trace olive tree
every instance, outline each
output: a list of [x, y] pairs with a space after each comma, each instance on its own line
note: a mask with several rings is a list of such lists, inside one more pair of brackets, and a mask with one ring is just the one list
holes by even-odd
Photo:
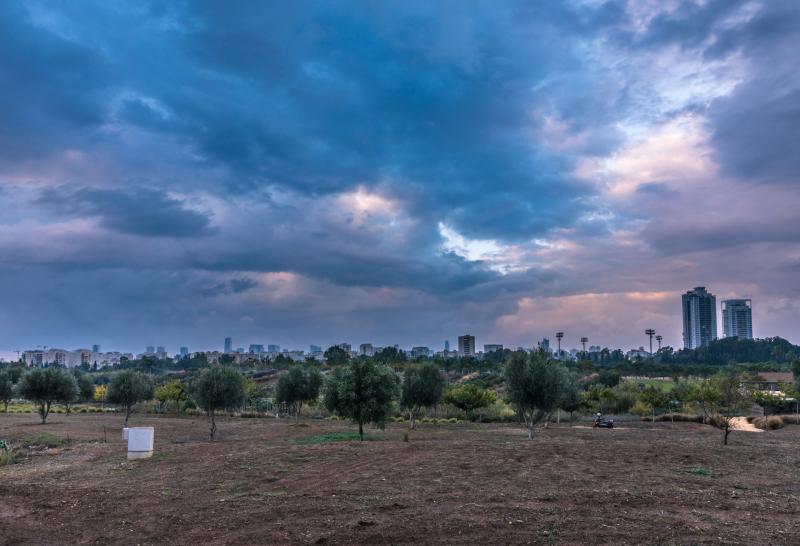
[[568, 385], [568, 379], [567, 372], [563, 365], [550, 360], [540, 353], [527, 355], [523, 353], [513, 353], [506, 364], [504, 372], [509, 400], [515, 405], [524, 419], [528, 429], [528, 438], [533, 439], [534, 425], [557, 409], [564, 398], [564, 392]]
[[335, 369], [327, 379], [324, 390], [324, 404], [329, 411], [358, 423], [360, 440], [364, 440], [363, 425], [371, 422], [382, 426], [391, 410], [393, 401], [398, 397], [399, 381], [397, 375], [387, 366], [378, 364], [368, 359], [351, 360], [349, 365]]
[[67, 403], [75, 400], [78, 395], [78, 386], [73, 375], [62, 368], [49, 367], [31, 370], [21, 377], [18, 386], [18, 391], [20, 396], [37, 404], [42, 425], [46, 422], [52, 404], [62, 402]]
[[495, 402], [497, 397], [494, 390], [486, 389], [470, 383], [466, 383], [447, 391], [444, 397], [444, 402], [452, 405], [464, 411], [466, 418], [471, 419], [474, 411], [489, 406]]
[[198, 407], [206, 411], [210, 421], [210, 441], [214, 441], [217, 428], [215, 418], [217, 410], [233, 410], [242, 406], [246, 398], [245, 383], [245, 377], [235, 369], [220, 365], [214, 365], [202, 370], [191, 385], [191, 395]]
[[409, 411], [410, 428], [415, 429], [417, 418], [422, 408], [434, 406], [439, 403], [442, 397], [446, 381], [434, 363], [428, 363], [421, 366], [406, 369], [404, 374], [401, 391], [400, 405]]
[[106, 398], [108, 402], [122, 406], [125, 413], [125, 417], [124, 426], [127, 427], [130, 415], [135, 404], [151, 399], [153, 395], [154, 387], [151, 378], [142, 373], [128, 370], [116, 374], [112, 379], [108, 388]]
[[692, 389], [689, 395], [690, 401], [697, 403], [704, 412], [705, 422], [723, 431], [723, 445], [728, 445], [728, 437], [733, 428], [734, 421], [748, 408], [752, 401], [751, 394], [742, 383], [742, 378], [740, 374], [731, 370], [723, 370], [708, 380], [697, 383]]
[[319, 399], [320, 388], [322, 384], [322, 375], [318, 370], [314, 369], [303, 370], [300, 366], [293, 366], [288, 372], [281, 375], [277, 383], [276, 390], [276, 398], [278, 402], [282, 402], [287, 404], [295, 415], [297, 421], [299, 419], [300, 411], [303, 403], [313, 401]]
[[4, 405], [4, 412], [8, 414], [8, 406], [14, 394], [14, 385], [11, 374], [4, 370], [0, 370], [0, 400]]

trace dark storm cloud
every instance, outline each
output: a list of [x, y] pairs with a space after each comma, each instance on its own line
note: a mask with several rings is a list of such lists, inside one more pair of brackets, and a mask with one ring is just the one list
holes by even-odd
[[[423, 330], [438, 343], [444, 332], [489, 328], [498, 317], [514, 313], [522, 297], [671, 285], [672, 257], [705, 249], [797, 244], [789, 208], [793, 195], [771, 195], [772, 214], [755, 215], [730, 205], [734, 220], [705, 220], [673, 177], [648, 179], [622, 204], [607, 199], [604, 185], [575, 176], [586, 159], [602, 162], [630, 143], [630, 124], [649, 130], [669, 118], [691, 113], [706, 120], [713, 152], [723, 171], [747, 184], [770, 180], [787, 192], [798, 173], [797, 2], [766, 2], [747, 17], [747, 4], [726, 1], [684, 2], [671, 11], [656, 3], [421, 1], [386, 3], [344, 2], [52, 2], [0, 3], [0, 202], [7, 212], [0, 220], [0, 275], [4, 305], [0, 307], [0, 333], [32, 344], [39, 332], [14, 318], [33, 306], [48, 317], [38, 328], [77, 340], [93, 330], [116, 344], [171, 334], [198, 344], [225, 329], [254, 336], [265, 329], [282, 332], [287, 342], [347, 335], [393, 333], [381, 342], [409, 342]], [[741, 82], [728, 96], [684, 101], [672, 112], [656, 112], [662, 90], [637, 71], [662, 53], [668, 68], [676, 49], [698, 64], [742, 56]], [[441, 225], [479, 249], [454, 251]], [[741, 186], [708, 186], [707, 193], [741, 191]], [[652, 163], [634, 156], [634, 168], [647, 171]], [[83, 311], [67, 326], [62, 318], [79, 308]], [[666, 82], [667, 94], [683, 83]]]
[[202, 237], [213, 233], [209, 216], [186, 208], [182, 202], [159, 191], [145, 189], [117, 190], [90, 188], [86, 187], [74, 189], [62, 187], [44, 189], [36, 203], [50, 208], [56, 212], [68, 216], [97, 218], [103, 227], [120, 233], [151, 237]]
[[746, 3], [718, 0], [703, 3], [685, 2], [674, 12], [659, 15], [651, 21], [643, 38], [633, 41], [640, 47], [650, 48], [671, 45], [701, 51], [705, 59], [714, 60], [738, 53], [749, 63], [750, 73], [747, 79], [738, 85], [731, 94], [717, 99], [710, 106], [709, 112], [712, 136], [717, 158], [726, 173], [745, 180], [792, 184], [800, 183], [800, 156], [797, 152], [797, 144], [800, 140], [800, 80], [797, 67], [797, 53], [800, 49], [800, 3], [793, 0], [778, 0], [760, 3]]
[[59, 146], [84, 139], [87, 130], [95, 128], [103, 122], [106, 111], [105, 92], [111, 80], [110, 67], [103, 54], [89, 45], [78, 43], [39, 29], [34, 26], [21, 3], [3, 2], [0, 6], [0, 117], [2, 124], [0, 131], [0, 162], [28, 159], [51, 152]]

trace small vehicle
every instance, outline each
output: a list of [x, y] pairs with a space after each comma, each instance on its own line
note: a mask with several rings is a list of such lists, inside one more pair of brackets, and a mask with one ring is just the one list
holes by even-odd
[[594, 421], [593, 428], [613, 428], [614, 424], [612, 419], [607, 419], [598, 413]]

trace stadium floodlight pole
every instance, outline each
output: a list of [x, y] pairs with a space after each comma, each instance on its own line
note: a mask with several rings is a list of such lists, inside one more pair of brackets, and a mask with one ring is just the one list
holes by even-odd
[[658, 344], [658, 349], [660, 352], [661, 348], [661, 343], [663, 339], [663, 336], [659, 335], [655, 336], [656, 339]]
[[558, 346], [558, 357], [560, 360], [562, 355], [561, 352], [561, 340], [564, 336], [564, 332], [557, 332], [556, 335]]
[[656, 333], [654, 329], [645, 329], [645, 334], [649, 336], [649, 342], [650, 354], [652, 355], [653, 351], [652, 350], [652, 345], [653, 337]]
[[580, 340], [582, 344], [583, 350], [583, 355], [585, 359], [587, 357], [586, 348], [586, 344], [588, 341], [588, 337], [581, 337]]

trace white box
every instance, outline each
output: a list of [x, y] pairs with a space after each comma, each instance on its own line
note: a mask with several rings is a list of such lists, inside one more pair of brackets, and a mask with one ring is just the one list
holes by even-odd
[[129, 434], [129, 427], [128, 429], [127, 427], [122, 429], [122, 439], [124, 440], [128, 440]]
[[154, 442], [154, 427], [132, 427], [128, 429], [128, 453], [152, 453]]

